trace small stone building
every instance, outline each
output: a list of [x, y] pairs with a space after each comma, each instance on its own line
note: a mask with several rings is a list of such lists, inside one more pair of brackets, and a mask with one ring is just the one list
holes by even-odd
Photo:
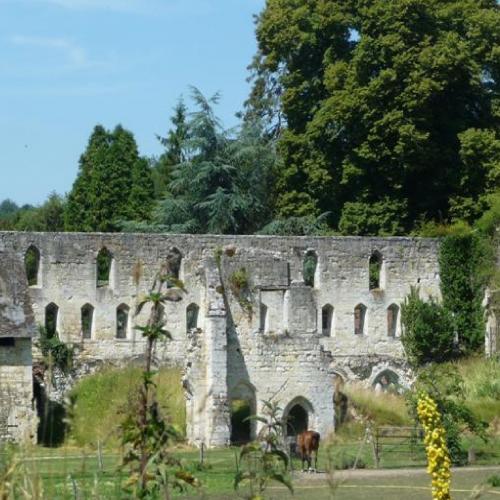
[[24, 264], [17, 254], [0, 245], [0, 441], [21, 441], [26, 440], [33, 441], [35, 437], [36, 418], [32, 403], [33, 395], [32, 368], [32, 339], [35, 332], [35, 324], [29, 296]]

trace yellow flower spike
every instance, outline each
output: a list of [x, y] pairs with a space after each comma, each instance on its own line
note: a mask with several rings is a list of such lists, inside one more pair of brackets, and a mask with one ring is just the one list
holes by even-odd
[[441, 416], [438, 410], [436, 402], [427, 394], [421, 393], [419, 399], [417, 406], [417, 413], [420, 421], [425, 433], [424, 441], [428, 459], [428, 465], [427, 470], [431, 478], [432, 494], [433, 500], [450, 500], [450, 483], [451, 479], [450, 468], [451, 462], [445, 439], [445, 430], [442, 425]]

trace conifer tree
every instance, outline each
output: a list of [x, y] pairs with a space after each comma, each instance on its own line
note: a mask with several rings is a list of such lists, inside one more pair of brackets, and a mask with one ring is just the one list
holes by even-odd
[[65, 215], [65, 225], [67, 230], [80, 231], [117, 231], [121, 221], [127, 219], [143, 219], [148, 217], [153, 197], [153, 188], [151, 172], [146, 161], [140, 158], [133, 134], [118, 125], [113, 132], [107, 131], [101, 126], [97, 126], [92, 133], [87, 149], [81, 158], [79, 173], [69, 197]]

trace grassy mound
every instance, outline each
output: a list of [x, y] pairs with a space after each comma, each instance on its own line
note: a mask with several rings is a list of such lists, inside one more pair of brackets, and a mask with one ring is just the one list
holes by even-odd
[[[118, 428], [130, 407], [132, 402], [136, 401], [138, 388], [141, 380], [141, 368], [134, 366], [119, 369], [110, 367], [103, 368], [96, 373], [81, 380], [72, 390], [70, 394], [69, 422], [69, 441], [79, 446], [95, 446], [99, 440], [103, 445], [110, 448], [115, 447], [119, 444]], [[165, 417], [169, 418], [180, 434], [184, 437], [186, 424], [185, 403], [181, 382], [181, 373], [179, 369], [169, 368], [164, 368], [159, 371], [157, 378], [159, 404]]]
[[371, 388], [367, 388], [358, 384], [349, 384], [344, 387], [344, 391], [349, 399], [349, 404], [352, 405], [357, 413], [364, 418], [371, 421], [375, 426], [388, 425], [400, 426], [411, 425], [412, 421], [408, 414], [405, 399], [402, 395], [386, 393], [377, 393]]
[[480, 418], [490, 424], [496, 418], [500, 418], [500, 361], [497, 359], [486, 359], [483, 357], [474, 357], [464, 360], [460, 360], [456, 365], [464, 381], [466, 402], [467, 406]]

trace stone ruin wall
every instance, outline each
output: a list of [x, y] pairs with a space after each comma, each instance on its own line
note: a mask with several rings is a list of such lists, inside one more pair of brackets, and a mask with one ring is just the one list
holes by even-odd
[[[261, 401], [274, 396], [286, 412], [296, 403], [308, 411], [310, 427], [326, 434], [334, 428], [333, 398], [337, 376], [347, 380], [365, 380], [371, 384], [383, 370], [390, 369], [398, 375], [402, 384], [409, 383], [409, 373], [402, 357], [399, 317], [395, 337], [387, 336], [388, 306], [400, 304], [412, 285], [419, 286], [422, 295], [439, 297], [438, 242], [428, 239], [395, 238], [222, 236], [49, 233], [0, 233], [0, 243], [21, 257], [32, 244], [41, 252], [38, 283], [29, 289], [37, 323], [45, 323], [45, 307], [52, 302], [58, 306], [57, 329], [62, 340], [78, 345], [77, 363], [83, 367], [108, 362], [120, 363], [142, 356], [145, 346], [132, 326], [146, 323], [147, 311], [134, 318], [132, 312], [138, 297], [150, 288], [154, 275], [173, 247], [182, 253], [180, 276], [188, 290], [183, 301], [166, 305], [167, 326], [174, 340], [157, 347], [158, 364], [173, 363], [183, 368], [188, 417], [188, 438], [195, 443], [219, 445], [228, 443], [230, 430], [229, 400], [234, 399], [252, 399], [256, 412], [261, 411]], [[113, 254], [109, 286], [97, 287], [96, 256], [104, 246]], [[383, 257], [380, 290], [369, 290], [369, 258], [377, 250]], [[116, 308], [124, 303], [130, 308], [126, 339], [116, 339]], [[306, 286], [303, 277], [304, 255], [314, 251], [318, 260], [313, 286]], [[81, 307], [88, 303], [94, 307], [91, 339], [82, 339]], [[244, 268], [250, 281], [243, 299], [232, 284], [232, 275]], [[365, 327], [362, 335], [354, 335], [354, 308], [359, 304], [366, 306]], [[196, 328], [186, 331], [186, 309], [191, 303], [200, 307]], [[328, 304], [333, 307], [331, 331], [322, 332], [322, 308]]]
[[31, 340], [35, 330], [35, 324], [28, 294], [26, 278], [22, 261], [15, 253], [7, 250], [0, 240], [0, 442], [7, 441], [34, 441], [36, 433], [36, 419], [32, 403], [33, 397], [32, 370], [32, 357]]

